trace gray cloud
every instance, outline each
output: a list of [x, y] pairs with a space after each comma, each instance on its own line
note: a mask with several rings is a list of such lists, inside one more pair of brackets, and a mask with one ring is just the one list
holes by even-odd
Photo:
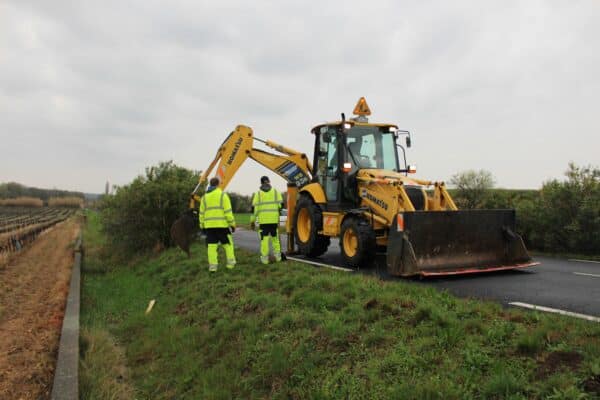
[[[500, 186], [536, 188], [546, 179], [561, 176], [569, 161], [599, 164], [596, 118], [600, 89], [600, 25], [600, 8], [596, 2], [474, 2], [328, 2], [314, 5], [303, 2], [195, 2], [113, 1], [97, 3], [62, 1], [13, 1], [0, 4], [0, 139], [2, 143], [0, 181], [15, 180], [26, 184], [101, 192], [107, 179], [116, 184], [127, 183], [146, 166], [169, 159], [193, 169], [205, 169], [225, 135], [241, 122], [252, 126], [259, 137], [270, 138], [311, 154], [312, 148], [311, 126], [350, 112], [358, 96], [365, 95], [374, 112], [373, 120], [395, 122], [413, 132], [414, 147], [407, 153], [423, 178], [445, 180], [458, 170], [484, 168], [493, 172]], [[230, 189], [250, 193], [264, 169], [247, 164]]]

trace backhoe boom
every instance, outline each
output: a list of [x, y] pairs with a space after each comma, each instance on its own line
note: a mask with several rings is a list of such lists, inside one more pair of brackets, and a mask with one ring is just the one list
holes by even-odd
[[[216, 166], [215, 175], [220, 179], [220, 188], [225, 189], [246, 159], [250, 158], [279, 175], [289, 183], [301, 187], [307, 184], [311, 181], [312, 166], [305, 154], [281, 145], [269, 140], [265, 141], [254, 137], [252, 128], [239, 124], [234, 131], [230, 133], [221, 145], [211, 163], [201, 176], [198, 184], [192, 193], [192, 198], [190, 202], [190, 208], [195, 208], [195, 203], [201, 200], [197, 193], [206, 182]], [[275, 154], [259, 149], [253, 148], [254, 139], [283, 154]]]

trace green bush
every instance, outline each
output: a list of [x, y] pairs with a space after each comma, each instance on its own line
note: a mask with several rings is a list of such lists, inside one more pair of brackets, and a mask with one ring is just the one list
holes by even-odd
[[469, 170], [454, 174], [450, 180], [450, 184], [454, 186], [454, 199], [459, 207], [468, 209], [481, 208], [482, 203], [486, 200], [489, 194], [490, 190], [494, 185], [494, 177], [489, 171], [483, 170], [476, 171], [474, 170]]
[[229, 193], [228, 191], [232, 206], [232, 211], [235, 213], [250, 213], [252, 205], [252, 195], [244, 195], [237, 193], [233, 192]]
[[600, 180], [600, 169], [591, 166], [579, 167], [571, 162], [565, 174], [567, 179], [563, 181], [553, 180], [546, 182], [540, 190], [492, 189], [493, 177], [487, 171], [467, 171], [454, 175], [451, 181], [456, 188], [449, 190], [459, 208], [516, 209], [517, 232], [523, 237], [527, 248], [553, 253], [570, 253], [594, 255], [600, 255]]
[[570, 162], [569, 168], [566, 172], [567, 181], [552, 180], [544, 184], [537, 198], [532, 200], [523, 200], [515, 204], [519, 223], [519, 230], [531, 247], [539, 250], [558, 253], [563, 252], [598, 255], [600, 250], [600, 190], [600, 169], [591, 167], [579, 167]]
[[158, 165], [146, 168], [145, 175], [140, 175], [127, 185], [118, 187], [115, 194], [103, 198], [100, 211], [103, 229], [112, 247], [121, 251], [132, 253], [150, 249], [156, 246], [167, 247], [171, 245], [170, 234], [170, 228], [172, 224], [187, 207], [190, 193], [197, 183], [198, 179], [198, 173], [178, 166], [170, 161], [158, 163]]

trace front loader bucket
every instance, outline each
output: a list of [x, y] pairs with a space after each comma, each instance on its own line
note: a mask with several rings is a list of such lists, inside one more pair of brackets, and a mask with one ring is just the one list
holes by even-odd
[[461, 210], [459, 211], [420, 211], [399, 213], [390, 230], [387, 249], [387, 266], [389, 274], [401, 276], [421, 275], [427, 276], [459, 274], [509, 269], [522, 268], [538, 264], [532, 261], [524, 245], [521, 237], [515, 233], [515, 210]]

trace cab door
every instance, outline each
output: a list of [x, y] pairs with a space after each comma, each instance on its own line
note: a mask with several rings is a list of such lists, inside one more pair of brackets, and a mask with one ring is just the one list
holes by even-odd
[[338, 202], [339, 196], [339, 188], [340, 176], [338, 155], [341, 153], [338, 150], [340, 144], [336, 127], [331, 127], [323, 126], [320, 129], [317, 163], [317, 169], [318, 179], [321, 183], [327, 198], [328, 203]]

